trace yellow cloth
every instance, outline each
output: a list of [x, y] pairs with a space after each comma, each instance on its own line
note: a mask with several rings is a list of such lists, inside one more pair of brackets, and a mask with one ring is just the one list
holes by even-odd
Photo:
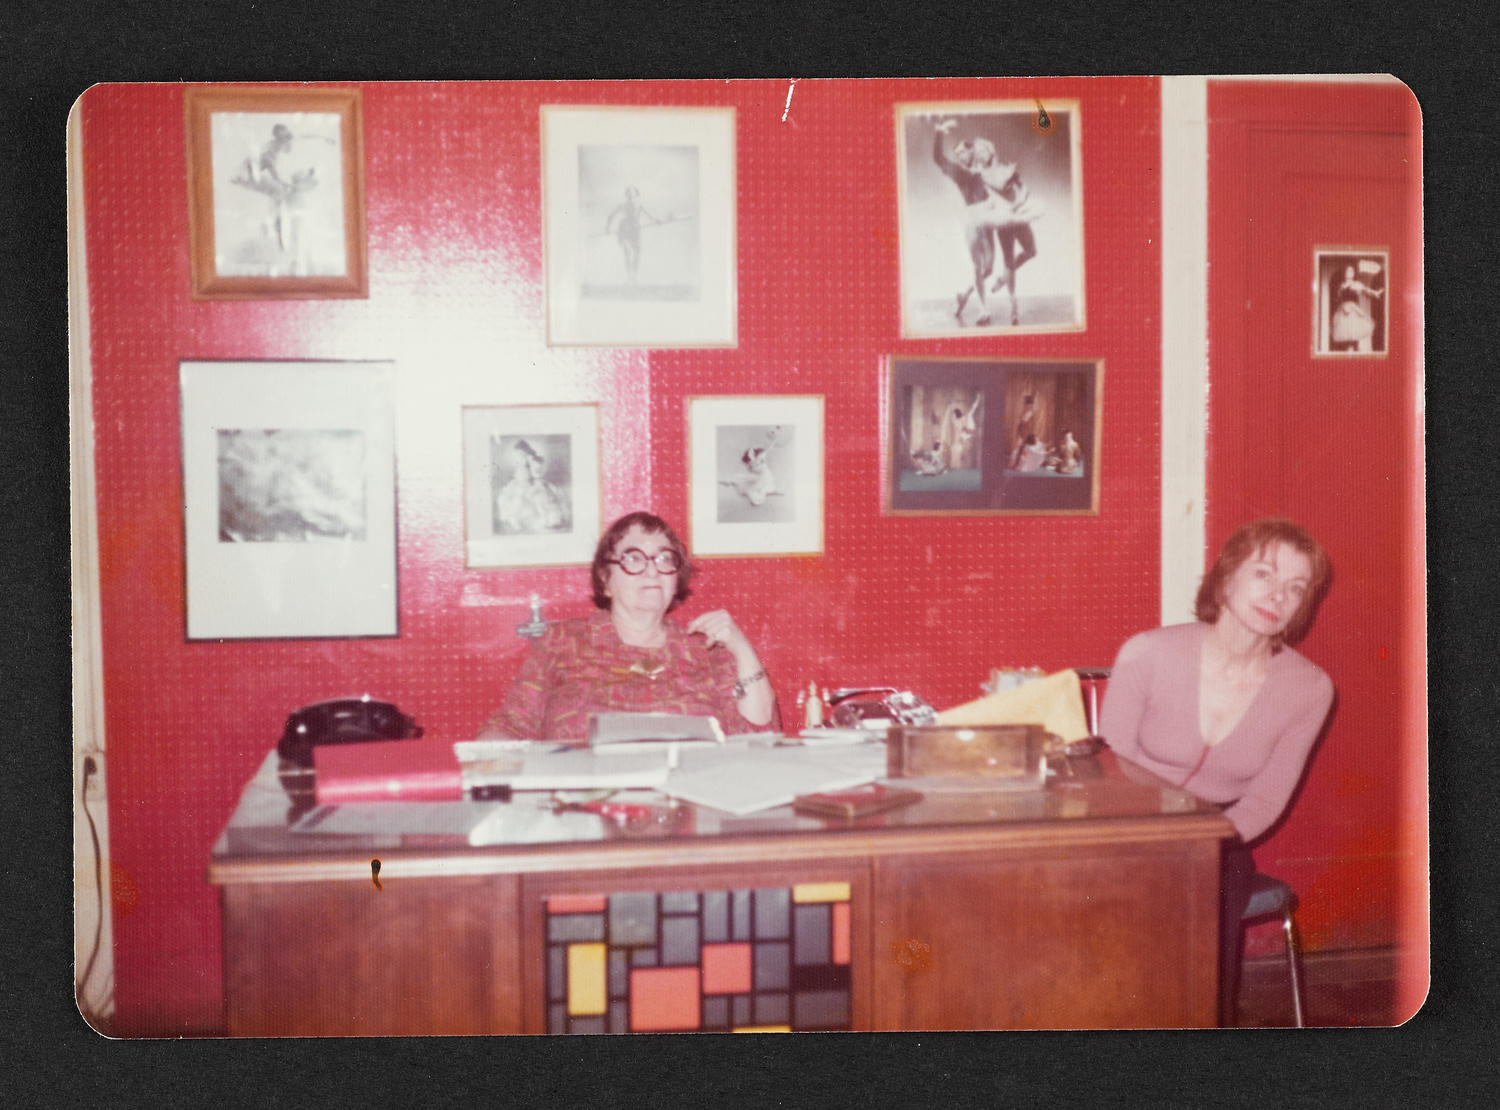
[[985, 696], [937, 713], [937, 724], [948, 726], [1011, 724], [1039, 724], [1047, 731], [1068, 742], [1086, 738], [1089, 732], [1084, 711], [1080, 679], [1075, 670], [1067, 669], [1012, 689]]

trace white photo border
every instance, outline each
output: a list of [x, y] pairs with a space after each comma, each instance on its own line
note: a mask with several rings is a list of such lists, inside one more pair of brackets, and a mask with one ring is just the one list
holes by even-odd
[[[187, 640], [391, 637], [398, 635], [394, 402], [395, 366], [393, 362], [249, 361], [181, 360], [180, 365], [186, 627]], [[363, 442], [363, 537], [296, 542], [221, 542], [220, 431], [227, 429], [266, 430], [359, 431]]]
[[[822, 555], [824, 539], [824, 399], [823, 395], [737, 396], [717, 395], [688, 397], [690, 548], [693, 556], [753, 556]], [[717, 430], [723, 426], [790, 426], [798, 451], [791, 487], [777, 494], [790, 504], [789, 521], [770, 522], [753, 520], [726, 522], [719, 520], [719, 474]]]
[[[464, 405], [461, 411], [464, 488], [465, 562], [469, 569], [590, 564], [602, 527], [602, 480], [601, 476], [599, 404], [589, 403], [572, 405], [527, 404], [519, 405]], [[495, 531], [491, 509], [492, 488], [487, 445], [495, 435], [570, 437], [571, 522], [568, 532], [506, 535]]]
[[[634, 107], [543, 105], [541, 111], [542, 191], [547, 343], [552, 346], [668, 348], [736, 347], [737, 341], [736, 178], [736, 113], [733, 107]], [[697, 228], [697, 297], [689, 300], [587, 299], [583, 296], [584, 257], [579, 232], [582, 210], [579, 167], [580, 148], [648, 146], [695, 147], [698, 167], [698, 211], [690, 216]], [[594, 238], [605, 235], [602, 225]]]
[[[901, 332], [902, 338], [964, 337], [1085, 331], [1087, 326], [1081, 106], [1077, 98], [904, 103], [895, 105]], [[1003, 122], [1007, 135], [1024, 138], [1030, 152], [1009, 153], [1030, 196], [1030, 205], [1043, 213], [1035, 222], [1038, 255], [1017, 270], [1017, 290], [1022, 306], [1019, 322], [1011, 323], [1012, 303], [1006, 291], [989, 292], [991, 324], [978, 326], [979, 311], [972, 297], [959, 307], [958, 290], [973, 283], [973, 266], [964, 243], [965, 208], [961, 195], [932, 161], [930, 129], [913, 147], [908, 135], [908, 120], [956, 117], [962, 134], [964, 118], [984, 115], [1014, 117]], [[1049, 302], [1071, 301], [1070, 309], [1042, 323], [1027, 322], [1026, 289], [1042, 272], [1052, 275]], [[934, 269], [954, 276], [941, 290]]]

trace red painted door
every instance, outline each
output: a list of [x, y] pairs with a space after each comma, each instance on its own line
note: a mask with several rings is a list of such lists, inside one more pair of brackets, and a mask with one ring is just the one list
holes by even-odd
[[[1244, 519], [1281, 514], [1299, 521], [1324, 543], [1334, 567], [1333, 586], [1301, 650], [1331, 674], [1338, 691], [1335, 713], [1287, 817], [1255, 850], [1258, 865], [1291, 881], [1303, 901], [1299, 921], [1309, 948], [1393, 947], [1402, 961], [1403, 1007], [1419, 1005], [1426, 981], [1424, 545], [1422, 516], [1420, 129], [1412, 95], [1400, 85], [1219, 86], [1210, 92], [1210, 224], [1211, 325], [1208, 540], [1213, 550]], [[1331, 324], [1346, 272], [1375, 292], [1364, 294], [1375, 329], [1367, 350], [1332, 350], [1350, 330]]]

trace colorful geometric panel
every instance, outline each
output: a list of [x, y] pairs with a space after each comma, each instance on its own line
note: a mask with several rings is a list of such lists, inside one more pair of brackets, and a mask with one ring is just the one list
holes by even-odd
[[850, 1028], [851, 894], [848, 882], [814, 882], [781, 887], [703, 891], [630, 891], [607, 895], [560, 895], [545, 899], [547, 1029], [555, 1033], [836, 1030]]

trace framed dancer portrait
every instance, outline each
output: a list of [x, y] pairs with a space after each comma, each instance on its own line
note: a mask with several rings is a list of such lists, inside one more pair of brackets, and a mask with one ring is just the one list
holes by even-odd
[[824, 397], [816, 396], [697, 396], [688, 399], [690, 483], [690, 544], [693, 556], [742, 555], [817, 555], [823, 551], [824, 444]]
[[598, 405], [562, 405], [463, 406], [462, 413], [466, 563], [469, 568], [589, 564], [601, 529], [601, 484]]
[[367, 297], [361, 89], [191, 86], [184, 89], [192, 294], [199, 299], [303, 299]]
[[1389, 252], [1382, 248], [1320, 247], [1314, 249], [1314, 286], [1313, 290], [1314, 356], [1383, 357], [1387, 354], [1388, 326], [1386, 296], [1389, 271]]
[[1093, 515], [1098, 513], [1100, 428], [1102, 424], [1102, 360], [998, 360], [975, 358], [894, 356], [887, 366], [883, 471], [886, 515]]
[[1038, 101], [899, 104], [896, 112], [902, 336], [910, 338], [985, 334], [1080, 331], [1085, 327], [1082, 180], [1079, 107], [1076, 101]]
[[547, 296], [547, 338], [550, 345], [666, 348], [733, 347], [737, 342], [735, 109], [542, 106], [542, 134], [545, 287]]

